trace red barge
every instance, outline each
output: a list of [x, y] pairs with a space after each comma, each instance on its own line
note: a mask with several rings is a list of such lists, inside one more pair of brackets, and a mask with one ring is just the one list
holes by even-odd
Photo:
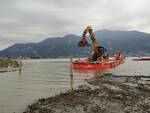
[[92, 57], [90, 58], [79, 59], [74, 62], [73, 63], [73, 68], [76, 69], [107, 69], [115, 67], [124, 62], [125, 58], [120, 52], [117, 52], [117, 53], [114, 57], [113, 59], [109, 59], [108, 56], [107, 52], [106, 54], [106, 50], [105, 48], [101, 46], [97, 46], [96, 37], [95, 39], [94, 33], [91, 27], [92, 26], [88, 26], [83, 32], [81, 41], [79, 41], [78, 46], [82, 47], [86, 46], [90, 46], [89, 45], [86, 39], [86, 34], [89, 33], [90, 35], [90, 37], [92, 41], [93, 49], [92, 53]]
[[76, 69], [106, 69], [113, 68], [121, 64], [125, 61], [125, 57], [121, 57], [118, 59], [114, 58], [112, 59], [104, 60], [90, 61], [90, 59], [86, 58], [88, 59], [79, 59], [74, 62], [73, 63], [73, 68]]

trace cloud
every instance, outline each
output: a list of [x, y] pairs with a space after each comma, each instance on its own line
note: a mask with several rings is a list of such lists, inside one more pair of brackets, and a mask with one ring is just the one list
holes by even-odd
[[93, 25], [94, 30], [104, 29], [121, 30], [137, 30], [146, 32], [150, 32], [150, 9], [149, 7], [150, 1], [148, 0], [93, 0], [95, 1], [88, 0], [0, 0], [0, 49], [7, 47], [11, 44], [21, 42], [36, 42], [44, 39], [48, 37], [57, 36], [63, 36], [66, 34], [73, 33], [81, 36], [83, 28], [88, 25]]

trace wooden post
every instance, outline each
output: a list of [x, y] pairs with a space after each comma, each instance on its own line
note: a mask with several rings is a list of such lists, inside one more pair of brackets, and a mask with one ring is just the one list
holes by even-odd
[[72, 56], [70, 56], [70, 91], [73, 91], [73, 76], [72, 63]]
[[104, 69], [104, 65], [103, 54], [101, 57], [102, 69], [103, 70]]
[[22, 69], [22, 64], [21, 57], [18, 58], [19, 68], [19, 73], [21, 73]]

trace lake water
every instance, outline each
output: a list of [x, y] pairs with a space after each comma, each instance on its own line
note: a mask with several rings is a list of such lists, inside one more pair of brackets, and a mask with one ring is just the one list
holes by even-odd
[[[19, 113], [23, 112], [27, 105], [32, 103], [36, 101], [38, 99], [44, 97], [52, 96], [68, 90], [70, 89], [70, 72], [68, 63], [69, 59], [41, 59], [37, 60], [24, 60], [23, 63], [22, 74], [17, 71], [2, 73], [0, 73], [0, 113], [12, 113], [14, 112]], [[107, 72], [112, 73], [113, 73], [117, 75], [128, 75], [135, 76], [135, 75], [139, 76], [141, 75], [150, 76], [150, 61], [132, 61], [132, 58], [127, 58], [125, 63], [114, 69], [112, 69]], [[74, 71], [74, 87], [77, 87], [78, 85], [87, 84], [84, 80], [90, 76], [100, 75], [101, 71], [93, 72], [80, 72]]]

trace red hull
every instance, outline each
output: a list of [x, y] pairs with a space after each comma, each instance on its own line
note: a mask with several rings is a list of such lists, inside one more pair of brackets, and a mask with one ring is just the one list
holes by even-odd
[[150, 61], [150, 58], [140, 58], [138, 59], [133, 59], [133, 61]]
[[110, 60], [106, 60], [100, 61], [102, 60], [94, 61], [89, 61], [89, 59], [77, 60], [74, 62], [73, 63], [73, 68], [76, 69], [107, 69], [115, 67], [124, 62], [124, 58], [116, 60], [114, 59]]

